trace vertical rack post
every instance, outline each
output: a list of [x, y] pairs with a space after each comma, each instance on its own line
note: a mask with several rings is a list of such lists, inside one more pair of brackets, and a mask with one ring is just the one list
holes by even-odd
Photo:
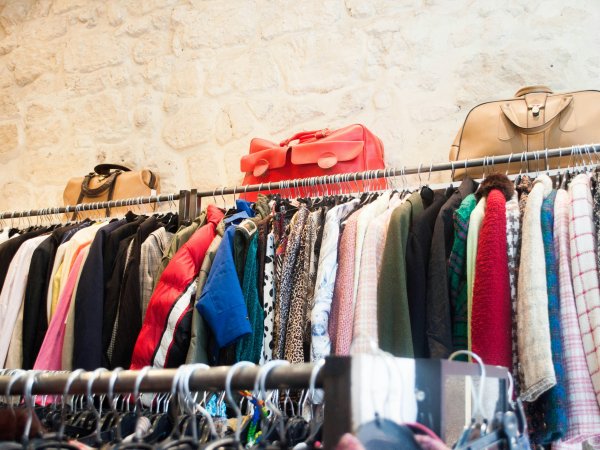
[[192, 189], [189, 193], [189, 197], [188, 216], [190, 221], [193, 221], [198, 215], [199, 210], [198, 212], [197, 197], [198, 199], [197, 193], [197, 189]]
[[323, 368], [323, 387], [325, 394], [325, 412], [323, 434], [323, 439], [325, 444], [325, 448], [335, 448], [335, 447], [344, 433], [352, 432], [351, 370], [351, 357], [328, 357], [325, 365]]
[[188, 209], [189, 197], [189, 191], [185, 190], [180, 190], [179, 195], [179, 204], [178, 225], [180, 226], [186, 224], [188, 220], [188, 213], [189, 207]]

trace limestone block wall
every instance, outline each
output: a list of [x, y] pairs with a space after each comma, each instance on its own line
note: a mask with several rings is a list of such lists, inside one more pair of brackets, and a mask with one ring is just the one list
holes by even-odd
[[544, 83], [559, 91], [600, 87], [600, 3], [596, 0], [512, 0], [504, 3], [490, 0], [0, 0], [0, 211], [59, 205], [67, 178], [87, 173], [97, 162], [112, 162], [156, 170], [162, 177], [163, 193], [191, 187], [206, 189], [240, 182], [239, 159], [247, 150], [250, 138], [258, 136], [279, 141], [299, 130], [364, 123], [384, 140], [389, 165], [414, 165], [447, 160], [448, 147], [470, 107], [483, 101], [511, 96], [522, 85]]

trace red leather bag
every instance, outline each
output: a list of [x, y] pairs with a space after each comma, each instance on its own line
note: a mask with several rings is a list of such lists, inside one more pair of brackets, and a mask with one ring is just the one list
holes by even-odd
[[[355, 124], [333, 131], [327, 129], [312, 131], [302, 131], [277, 144], [268, 140], [257, 138], [251, 140], [249, 154], [241, 158], [241, 171], [246, 173], [242, 185], [266, 183], [278, 181], [380, 169], [385, 168], [384, 157], [384, 147], [382, 141], [363, 125]], [[381, 179], [369, 183], [373, 189], [383, 189], [386, 185], [385, 180]], [[256, 200], [257, 193], [246, 193], [245, 198], [249, 200]]]

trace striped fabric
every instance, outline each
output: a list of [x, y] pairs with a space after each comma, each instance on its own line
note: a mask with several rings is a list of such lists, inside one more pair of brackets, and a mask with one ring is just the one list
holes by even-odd
[[574, 448], [581, 448], [581, 442], [600, 430], [600, 411], [589, 374], [575, 303], [571, 274], [570, 261], [569, 228], [570, 201], [568, 193], [561, 189], [557, 191], [555, 202], [554, 235], [555, 250], [558, 262], [561, 337], [563, 349], [565, 376], [565, 382], [567, 389], [567, 413], [568, 427], [562, 441], [553, 444], [553, 449], [564, 450]]
[[590, 180], [587, 174], [579, 174], [571, 182], [569, 188], [571, 199], [569, 222], [569, 231], [571, 258], [571, 266], [574, 294], [587, 363], [597, 400], [600, 401], [600, 294], [596, 261], [592, 203]]
[[374, 218], [368, 226], [363, 245], [357, 297], [355, 308], [353, 331], [353, 352], [368, 352], [378, 347], [377, 296], [377, 285], [383, 258], [387, 230], [392, 212], [402, 202], [395, 195], [390, 201], [388, 209]]
[[356, 307], [360, 277], [360, 273], [362, 265], [362, 253], [366, 247], [364, 244], [365, 239], [368, 228], [373, 219], [383, 213], [387, 209], [390, 200], [391, 192], [384, 192], [382, 195], [372, 202], [362, 207], [361, 213], [358, 219], [355, 243], [355, 262], [354, 269], [353, 292], [353, 305]]

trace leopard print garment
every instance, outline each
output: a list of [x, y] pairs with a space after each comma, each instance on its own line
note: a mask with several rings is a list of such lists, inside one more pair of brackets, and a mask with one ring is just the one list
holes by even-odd
[[300, 245], [300, 238], [309, 213], [307, 207], [302, 205], [292, 219], [289, 226], [290, 230], [287, 241], [281, 271], [278, 275], [279, 279], [279, 285], [276, 291], [275, 318], [274, 352], [273, 357], [276, 359], [282, 359], [284, 355], [285, 338], [287, 333], [287, 326], [289, 313], [289, 309], [293, 286], [293, 272], [296, 262]]
[[267, 235], [267, 244], [265, 256], [265, 261], [263, 287], [264, 315], [265, 313], [264, 325], [263, 346], [260, 363], [262, 365], [273, 359], [273, 345], [274, 317], [275, 319], [274, 310], [275, 291], [274, 276], [275, 238], [274, 233], [272, 232]]
[[300, 245], [293, 276], [293, 292], [291, 298], [284, 353], [285, 359], [292, 363], [301, 363], [306, 361], [305, 352], [309, 350], [310, 336], [306, 334], [307, 326], [307, 310], [310, 311], [316, 276], [316, 269], [315, 244], [322, 221], [322, 211], [318, 210], [310, 213], [300, 239]]

